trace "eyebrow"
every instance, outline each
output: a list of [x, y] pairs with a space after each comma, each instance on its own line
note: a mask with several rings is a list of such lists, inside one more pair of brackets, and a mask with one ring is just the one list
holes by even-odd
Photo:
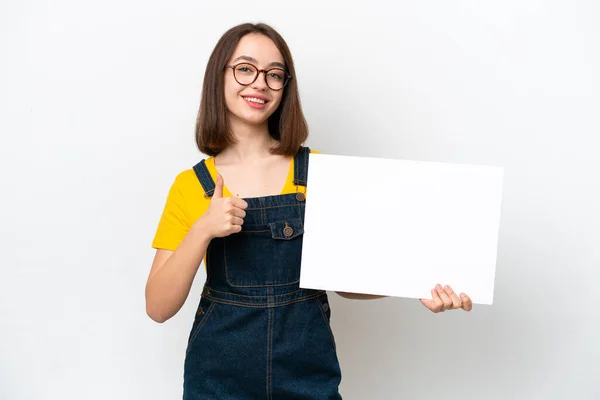
[[[255, 58], [248, 56], [243, 55], [238, 57], [232, 62], [235, 62], [239, 60], [242, 60], [258, 64], [258, 62]], [[279, 62], [271, 62], [265, 67], [267, 68], [274, 67], [278, 67], [285, 70], [285, 66], [281, 63]]]

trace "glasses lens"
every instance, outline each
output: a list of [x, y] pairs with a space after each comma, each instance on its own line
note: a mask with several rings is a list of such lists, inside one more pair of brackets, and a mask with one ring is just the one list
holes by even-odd
[[234, 72], [236, 80], [241, 84], [246, 85], [251, 84], [255, 79], [257, 72], [257, 68], [250, 64], [239, 64], [234, 68]]
[[271, 89], [275, 90], [279, 90], [283, 88], [287, 82], [287, 75], [284, 70], [280, 69], [271, 69], [266, 73], [267, 84]]
[[[242, 63], [235, 66], [233, 70], [234, 72], [234, 76], [238, 83], [245, 85], [253, 84], [257, 77], [257, 67], [251, 64]], [[266, 82], [269, 87], [274, 90], [281, 90], [286, 84], [288, 80], [287, 74], [284, 69], [277, 68], [269, 70], [266, 74]]]

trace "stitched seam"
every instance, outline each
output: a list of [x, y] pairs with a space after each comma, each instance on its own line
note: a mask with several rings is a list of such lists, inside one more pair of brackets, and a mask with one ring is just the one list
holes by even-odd
[[259, 285], [237, 285], [232, 283], [227, 279], [229, 284], [234, 287], [239, 288], [248, 288], [275, 287], [286, 286], [295, 284], [299, 282], [299, 280], [297, 280], [292, 282], [275, 284]]
[[[304, 289], [298, 289], [291, 292], [286, 293], [282, 294], [264, 295], [248, 295], [234, 294], [237, 298], [237, 296], [241, 297], [258, 298], [277, 297], [286, 296], [303, 291]], [[208, 288], [211, 292], [227, 294], [231, 294], [231, 292], [226, 292], [217, 290], [210, 288]], [[318, 294], [322, 294], [326, 292], [323, 291], [319, 291]], [[309, 294], [312, 295], [316, 293], [314, 293]]]
[[304, 177], [306, 182], [306, 179], [307, 165], [308, 153], [307, 148], [305, 148], [303, 154], [304, 168], [302, 172], [303, 172], [303, 179]]
[[320, 311], [324, 321], [326, 328], [329, 332], [334, 348], [335, 350], [336, 346], [335, 339], [332, 331], [330, 325], [330, 323], [323, 309], [321, 304], [317, 298], [314, 299]]
[[201, 329], [208, 319], [214, 308], [216, 304], [217, 303], [212, 303], [209, 307], [205, 313], [203, 318], [198, 325], [192, 334], [192, 336], [188, 344], [188, 348], [185, 354], [189, 353], [190, 349]]
[[283, 301], [266, 303], [253, 303], [230, 300], [212, 297], [213, 296], [206, 296], [206, 298], [216, 303], [220, 303], [240, 306], [252, 308], [272, 308], [277, 307], [284, 306], [297, 303], [305, 300], [309, 300], [315, 298], [321, 294], [312, 294], [295, 299], [287, 301]]
[[213, 193], [215, 188], [215, 184], [206, 165], [205, 160], [202, 161], [202, 166], [201, 170], [204, 180], [207, 185], [207, 189], [206, 191], [209, 196]]
[[269, 311], [269, 316], [268, 339], [268, 355], [267, 366], [268, 370], [267, 374], [268, 378], [267, 377], [268, 383], [268, 393], [269, 399], [272, 399], [272, 360], [273, 342], [272, 337], [273, 339], [273, 328], [274, 314], [274, 310], [272, 307]]
[[[307, 147], [302, 147], [296, 156], [294, 160], [294, 182], [293, 182], [296, 186], [300, 185], [305, 187], [307, 183], [307, 170], [308, 158], [310, 154], [310, 149]], [[304, 170], [300, 170], [301, 166], [299, 164], [304, 160]], [[299, 176], [301, 175], [305, 179], [300, 179]]]
[[297, 168], [297, 164], [298, 156], [297, 154], [294, 158], [294, 184], [297, 185], [298, 178], [297, 174], [298, 174]]
[[204, 159], [201, 162], [195, 165], [193, 169], [205, 193], [205, 195], [209, 197], [213, 195], [215, 186], [211, 176], [207, 168]]
[[228, 265], [227, 258], [226, 253], [227, 255], [226, 247], [226, 243], [227, 241], [225, 237], [223, 240], [224, 257], [225, 273], [226, 280], [229, 284], [233, 286], [230, 281], [229, 279], [228, 272]]
[[303, 176], [305, 179], [303, 182], [305, 187], [307, 182], [308, 158], [310, 153], [309, 152], [308, 147], [306, 151], [305, 149], [304, 159], [305, 167], [303, 171]]
[[305, 205], [303, 204], [287, 204], [285, 205], [271, 206], [267, 207], [257, 208], [247, 208], [246, 211], [260, 210], [263, 209], [279, 208], [284, 207], [300, 207]]
[[304, 233], [304, 231], [302, 230], [297, 230], [292, 236], [286, 237], [278, 235], [273, 235], [272, 238], [275, 239], [284, 240], [288, 240], [288, 241], [296, 238]]
[[[258, 233], [273, 232], [273, 230], [277, 225], [281, 225], [286, 221], [280, 221], [267, 224], [262, 224], [269, 227], [267, 229], [253, 230], [247, 229], [247, 230], [242, 227], [242, 231], [239, 233]], [[281, 239], [292, 239], [301, 234], [305, 232], [302, 226], [296, 227], [295, 234], [289, 237], [285, 237], [275, 233], [272, 234], [272, 238]], [[302, 219], [300, 215], [295, 218], [286, 220], [288, 223], [292, 223], [292, 221], [297, 220], [298, 224], [302, 225]]]
[[207, 188], [204, 181], [204, 177], [202, 173], [201, 168], [199, 165], [195, 165], [193, 169], [196, 174], [196, 176], [203, 189], [205, 193], [207, 192]]

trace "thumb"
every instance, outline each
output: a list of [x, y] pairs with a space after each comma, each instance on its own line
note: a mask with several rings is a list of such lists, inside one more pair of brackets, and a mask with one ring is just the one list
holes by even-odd
[[217, 174], [216, 185], [213, 197], [218, 199], [223, 198], [223, 190], [224, 182], [223, 177], [219, 174]]

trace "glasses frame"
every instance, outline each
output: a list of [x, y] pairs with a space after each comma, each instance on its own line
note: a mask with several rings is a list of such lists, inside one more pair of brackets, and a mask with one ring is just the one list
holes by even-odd
[[[260, 69], [255, 65], [249, 62], [242, 62], [232, 65], [227, 65], [226, 68], [232, 69], [233, 76], [237, 83], [243, 86], [248, 86], [253, 84], [257, 80], [260, 73], [264, 75], [266, 84], [271, 90], [276, 91], [280, 91], [284, 89], [292, 78], [292, 76], [284, 69], [278, 67], [274, 67], [267, 70], [264, 69]], [[244, 64], [249, 65], [255, 68], [257, 72], [256, 73], [254, 79], [250, 83], [244, 84], [239, 81], [236, 76], [235, 71], [236, 67]], [[280, 89], [275, 89], [271, 87], [268, 83], [267, 77], [267, 73], [274, 70], [281, 71], [285, 74], [286, 79], [283, 85]]]

